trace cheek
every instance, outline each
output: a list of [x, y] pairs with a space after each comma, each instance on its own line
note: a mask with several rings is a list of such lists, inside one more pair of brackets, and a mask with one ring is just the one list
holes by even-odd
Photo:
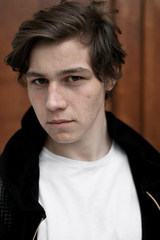
[[40, 108], [44, 105], [44, 98], [42, 96], [44, 95], [40, 94], [36, 94], [38, 93], [29, 89], [28, 91], [28, 95], [30, 102], [33, 107]]
[[98, 91], [95, 91], [95, 88], [94, 91], [89, 92], [89, 90], [86, 95], [81, 98], [79, 98], [78, 103], [77, 105], [79, 106], [84, 117], [87, 116], [89, 118], [94, 118], [97, 113], [101, 110], [104, 110], [105, 108], [105, 95], [103, 89], [98, 89]]
[[42, 124], [40, 125], [43, 125], [45, 118], [45, 104], [43, 98], [35, 93], [31, 92], [33, 91], [28, 91], [28, 96], [31, 104], [40, 123]]
[[95, 107], [100, 104], [100, 105], [104, 103], [105, 99], [105, 93], [104, 88], [97, 86], [97, 89], [96, 87], [90, 91], [88, 91], [87, 96], [88, 104], [95, 104]]
[[87, 100], [89, 100], [93, 97], [91, 95], [87, 95]]
[[33, 105], [36, 100], [36, 94], [32, 91], [33, 90], [28, 87], [27, 91], [28, 89], [28, 97], [32, 106], [33, 106]]

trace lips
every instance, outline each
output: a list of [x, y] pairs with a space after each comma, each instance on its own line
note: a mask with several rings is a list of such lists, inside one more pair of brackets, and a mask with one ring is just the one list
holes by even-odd
[[48, 124], [53, 125], [57, 126], [56, 125], [58, 126], [68, 124], [74, 122], [74, 120], [73, 120], [59, 119], [57, 120], [52, 120], [48, 122]]

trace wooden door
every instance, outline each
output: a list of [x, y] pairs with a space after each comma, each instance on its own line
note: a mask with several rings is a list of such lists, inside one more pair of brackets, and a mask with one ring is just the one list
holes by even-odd
[[114, 7], [119, 8], [119, 13], [116, 19], [117, 22], [120, 26], [123, 33], [121, 38], [124, 46], [128, 54], [124, 68], [124, 73], [122, 78], [119, 83], [111, 108], [114, 113], [121, 119], [130, 125], [140, 133], [155, 147], [160, 151], [160, 76], [160, 26], [159, 28], [160, 20], [160, 0], [114, 0], [112, 2]]

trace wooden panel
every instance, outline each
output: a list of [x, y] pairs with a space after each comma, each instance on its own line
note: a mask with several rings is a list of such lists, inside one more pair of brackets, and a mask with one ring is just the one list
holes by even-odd
[[112, 105], [113, 112], [120, 118], [142, 134], [153, 146], [160, 150], [160, 130], [159, 126], [160, 118], [160, 110], [159, 106], [160, 100], [160, 82], [159, 78], [160, 74], [160, 32], [159, 28], [160, 20], [160, 0], [143, 0], [139, 1], [125, 0], [123, 2], [119, 0], [114, 0], [114, 6], [120, 10], [119, 16], [117, 20], [122, 30], [123, 34], [121, 39], [128, 54], [126, 65], [124, 67], [124, 74], [121, 80]]
[[45, 9], [53, 6], [54, 5], [59, 3], [61, 1], [59, 0], [39, 0], [39, 9]]
[[144, 73], [143, 90], [144, 88], [143, 97], [143, 105], [144, 109], [143, 116], [144, 116], [143, 121], [143, 135], [160, 151], [160, 0], [146, 0], [145, 11], [144, 34]]
[[11, 42], [15, 33], [19, 27], [20, 23], [26, 19], [31, 17], [33, 12], [37, 10], [38, 4], [37, 0], [1, 0], [0, 3], [0, 53], [0, 86], [1, 84], [0, 91], [0, 152], [1, 152], [5, 144], [10, 137], [20, 126], [20, 120], [25, 111], [29, 107], [29, 102], [26, 93], [23, 88], [18, 85], [17, 80], [17, 74], [13, 73], [9, 66], [4, 65], [4, 57], [10, 52], [11, 48]]
[[141, 23], [140, 25], [141, 19], [141, 0], [123, 0], [123, 2], [119, 0], [113, 1], [114, 7], [119, 9], [119, 13], [117, 14], [116, 21], [120, 27], [122, 31], [122, 35], [120, 38], [123, 46], [127, 53], [126, 63], [123, 67], [123, 75], [121, 80], [120, 78], [119, 84], [114, 96], [112, 106], [112, 111], [121, 119], [138, 131], [141, 132], [141, 84], [140, 80], [141, 76]]

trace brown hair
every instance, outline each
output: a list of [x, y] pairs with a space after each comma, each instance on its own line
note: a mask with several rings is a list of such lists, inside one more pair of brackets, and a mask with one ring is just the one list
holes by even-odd
[[[105, 2], [92, 2], [88, 5], [77, 2], [67, 2], [63, 1], [58, 5], [54, 6], [48, 10], [40, 11], [34, 15], [33, 19], [22, 23], [12, 43], [13, 50], [6, 58], [6, 63], [11, 66], [13, 70], [19, 72], [18, 81], [23, 85], [23, 75], [27, 72], [29, 65], [29, 56], [31, 50], [38, 41], [51, 42], [55, 42], [62, 41], [68, 38], [79, 37], [80, 42], [89, 46], [89, 50], [91, 66], [96, 76], [100, 81], [104, 81], [109, 78], [111, 79], [118, 80], [121, 76], [121, 66], [124, 62], [126, 54], [122, 48], [117, 35], [121, 32], [119, 28], [112, 20], [110, 16], [113, 13], [118, 11], [116, 10], [106, 10], [105, 6]], [[107, 97], [113, 93], [109, 92], [106, 96]]]

